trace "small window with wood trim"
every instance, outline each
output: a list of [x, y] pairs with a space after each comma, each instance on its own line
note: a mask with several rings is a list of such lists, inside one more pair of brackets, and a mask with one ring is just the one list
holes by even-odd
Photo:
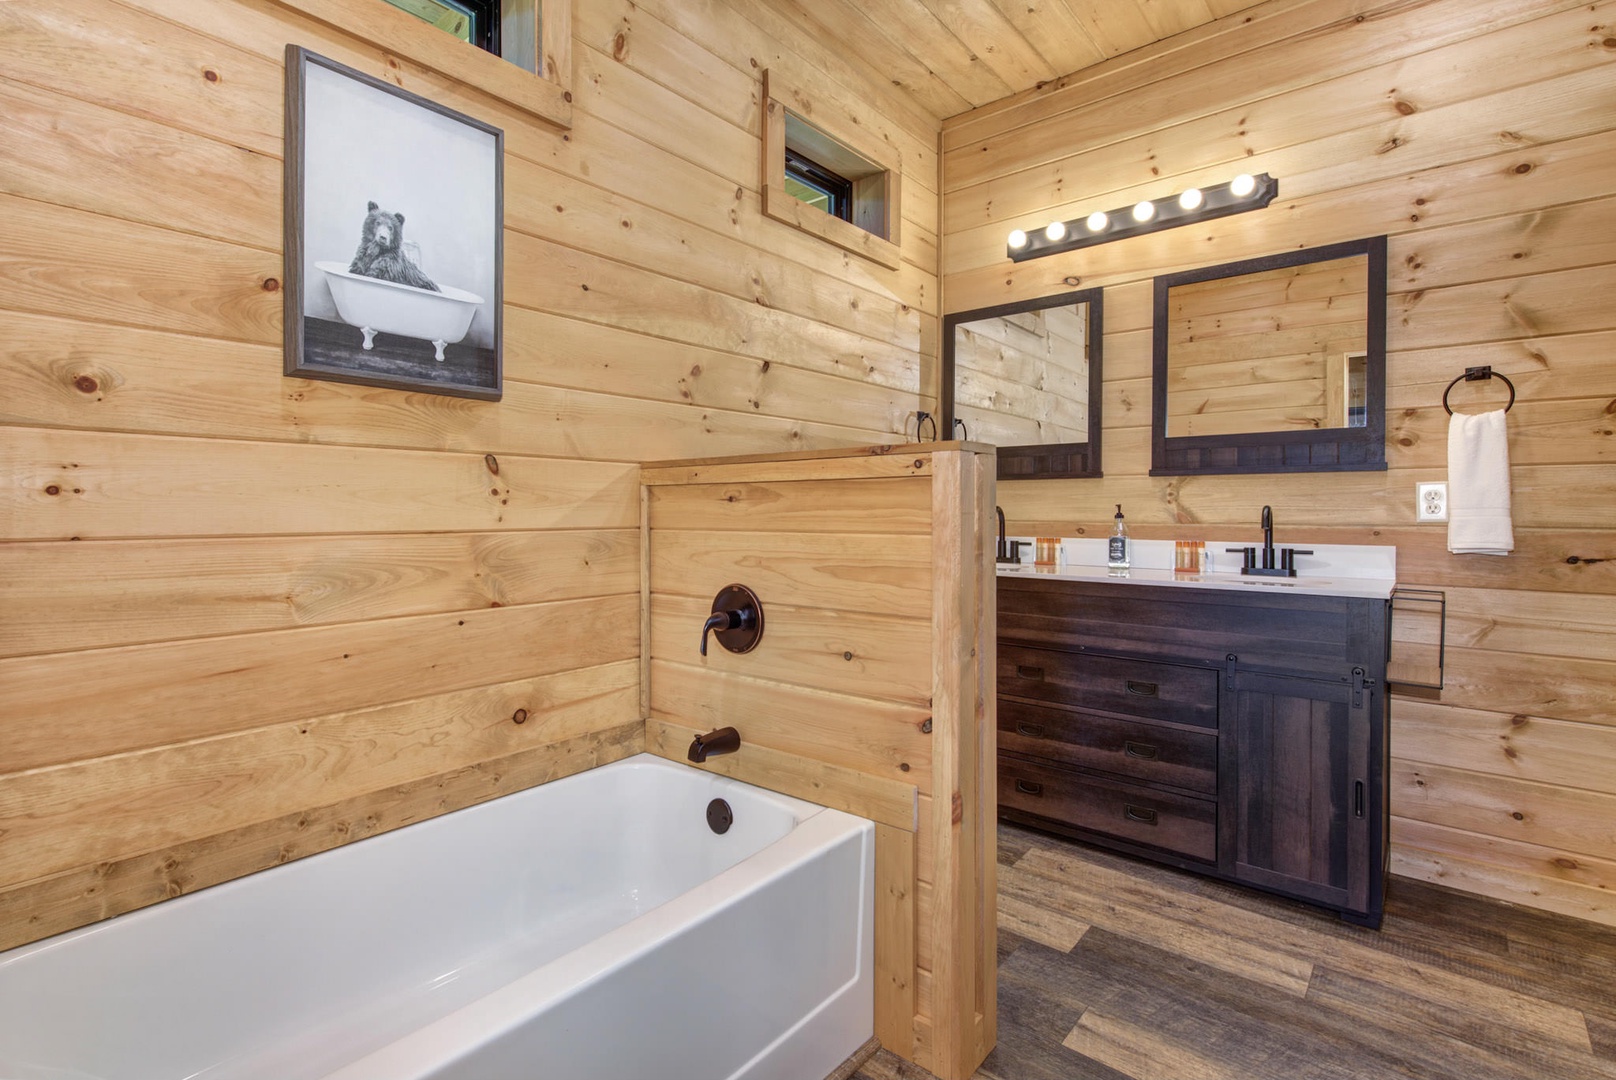
[[763, 211], [768, 216], [895, 269], [900, 263], [899, 235], [901, 170], [897, 152], [852, 122], [840, 128], [814, 110], [812, 98], [783, 83], [778, 75], [765, 71], [764, 80], [767, 105], [765, 114]]

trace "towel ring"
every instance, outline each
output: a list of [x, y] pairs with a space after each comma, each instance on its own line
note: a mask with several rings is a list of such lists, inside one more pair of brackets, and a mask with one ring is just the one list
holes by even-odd
[[1494, 372], [1490, 366], [1468, 367], [1464, 373], [1453, 380], [1444, 391], [1442, 402], [1444, 408], [1448, 415], [1453, 415], [1453, 411], [1448, 402], [1449, 393], [1460, 381], [1478, 381], [1496, 378], [1502, 380], [1509, 389], [1510, 398], [1504, 409], [1506, 413], [1511, 409], [1516, 399], [1516, 390], [1511, 381], [1501, 373]]

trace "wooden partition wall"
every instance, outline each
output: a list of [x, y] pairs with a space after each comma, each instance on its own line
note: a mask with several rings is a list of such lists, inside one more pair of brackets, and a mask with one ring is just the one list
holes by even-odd
[[[876, 820], [876, 1034], [887, 1048], [949, 1080], [969, 1078], [995, 1041], [995, 746], [993, 522], [995, 457], [991, 448], [961, 443], [930, 443], [850, 451], [652, 464], [642, 470], [645, 497], [647, 750], [683, 762], [693, 735], [723, 726], [737, 727], [743, 744], [735, 755], [710, 758], [703, 768]], [[734, 582], [752, 587], [763, 605], [766, 629], [756, 650], [734, 655], [713, 644], [704, 659], [697, 651], [703, 623], [720, 588]]]
[[[1105, 288], [1104, 480], [1003, 483], [999, 499], [1019, 532], [1101, 535], [1119, 501], [1136, 536], [1255, 539], [1261, 506], [1273, 505], [1277, 543], [1395, 543], [1400, 582], [1447, 592], [1447, 686], [1439, 692], [1399, 692], [1391, 707], [1392, 871], [1616, 925], [1616, 535], [1616, 439], [1611, 438], [1616, 359], [1616, 22], [1606, 6], [1548, 0], [1273, 0], [944, 123], [945, 308], [954, 312], [1092, 286]], [[1157, 274], [1383, 234], [1389, 235], [1386, 472], [1275, 476], [1150, 476], [1151, 278]], [[1509, 420], [1516, 550], [1506, 558], [1447, 553], [1445, 525], [1415, 523], [1416, 483], [1447, 478], [1444, 388], [1468, 366], [1488, 364], [1510, 376], [1520, 393]], [[1005, 233], [1264, 170], [1279, 178], [1281, 197], [1262, 210], [1013, 265], [1005, 258]], [[1496, 382], [1459, 384], [1453, 402], [1462, 411], [1502, 407], [1508, 392]]]

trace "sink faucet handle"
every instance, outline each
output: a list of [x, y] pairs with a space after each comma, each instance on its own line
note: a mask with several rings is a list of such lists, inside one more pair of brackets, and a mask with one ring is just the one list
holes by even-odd
[[1226, 548], [1226, 552], [1242, 554], [1243, 558], [1242, 571], [1253, 569], [1257, 566], [1256, 554], [1257, 550], [1253, 545], [1243, 547], [1234, 547]]
[[1304, 549], [1282, 548], [1281, 553], [1281, 568], [1294, 574], [1295, 566], [1295, 557], [1302, 555], [1313, 555], [1315, 551]]

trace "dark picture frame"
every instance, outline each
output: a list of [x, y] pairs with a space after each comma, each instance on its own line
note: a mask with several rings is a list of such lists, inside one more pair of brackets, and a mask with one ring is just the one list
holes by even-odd
[[1102, 478], [1101, 462], [1103, 394], [1103, 289], [1093, 287], [946, 315], [943, 324], [941, 368], [941, 408], [944, 432], [954, 433], [956, 404], [956, 328], [970, 323], [1063, 306], [1086, 305], [1085, 317], [1088, 354], [1088, 439], [1083, 442], [1038, 444], [999, 447], [997, 454], [997, 480]]
[[292, 44], [286, 47], [285, 197], [285, 375], [497, 401], [503, 390], [503, 130]]

